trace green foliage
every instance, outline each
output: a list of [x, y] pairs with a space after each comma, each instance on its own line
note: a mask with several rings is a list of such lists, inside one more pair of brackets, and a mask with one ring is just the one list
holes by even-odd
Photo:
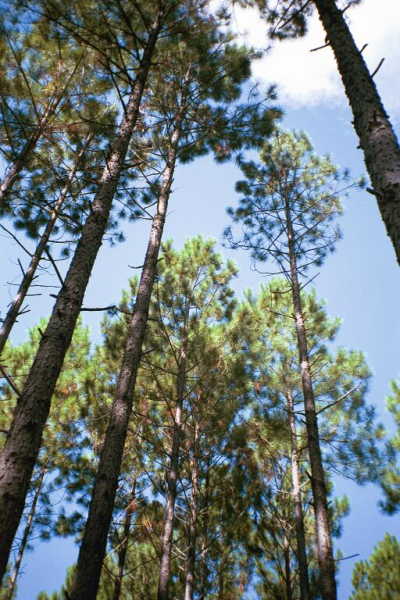
[[288, 274], [288, 220], [292, 222], [295, 253], [299, 276], [304, 275], [311, 265], [320, 266], [328, 253], [333, 251], [340, 234], [340, 230], [334, 221], [342, 212], [339, 196], [339, 182], [344, 179], [328, 157], [320, 157], [314, 153], [311, 143], [304, 133], [276, 131], [270, 142], [265, 144], [260, 154], [261, 162], [249, 161], [241, 161], [240, 166], [246, 179], [236, 183], [236, 190], [243, 195], [237, 209], [229, 208], [228, 212], [232, 217], [234, 222], [241, 225], [242, 238], [235, 240], [235, 233], [229, 227], [224, 234], [234, 248], [243, 248], [248, 249], [255, 264], [271, 260], [278, 269], [278, 273]]
[[[302, 300], [307, 332], [320, 434], [325, 463], [330, 472], [337, 472], [360, 483], [377, 480], [385, 454], [380, 443], [384, 435], [383, 427], [376, 422], [375, 411], [366, 401], [370, 373], [362, 353], [358, 351], [339, 348], [334, 352], [328, 348], [338, 332], [340, 320], [329, 318], [323, 301], [318, 300], [314, 291], [306, 293], [302, 291]], [[287, 282], [282, 279], [273, 278], [267, 286], [263, 286], [258, 297], [248, 294], [247, 301], [240, 309], [252, 322], [265, 356], [265, 366], [259, 371], [257, 384], [261, 398], [255, 411], [261, 416], [271, 412], [271, 407], [282, 411], [289, 391], [295, 404], [296, 419], [299, 430], [299, 443], [305, 450], [306, 444], [300, 407], [303, 401], [300, 372], [298, 362], [297, 339], [292, 311], [292, 304]], [[285, 413], [280, 417], [285, 421]]]
[[396, 430], [393, 436], [388, 442], [388, 451], [389, 459], [382, 468], [380, 482], [384, 495], [384, 500], [380, 503], [383, 510], [389, 514], [393, 514], [400, 509], [400, 468], [399, 464], [400, 446], [400, 384], [396, 381], [391, 382], [392, 393], [387, 399], [387, 408], [393, 418]]
[[[308, 19], [312, 15], [314, 8], [313, 2], [306, 2], [303, 0], [281, 0], [278, 2], [271, 0], [235, 0], [240, 6], [247, 7], [257, 7], [261, 15], [268, 26], [268, 36], [272, 39], [284, 40], [304, 36], [308, 30]], [[336, 3], [343, 9], [361, 2], [363, 0], [350, 0], [345, 2], [340, 0]]]
[[[48, 539], [55, 533], [53, 526], [56, 519], [60, 495], [63, 491], [62, 481], [58, 475], [81, 453], [78, 442], [81, 436], [80, 420], [86, 411], [85, 399], [82, 393], [85, 385], [90, 348], [88, 330], [79, 323], [75, 331], [71, 345], [65, 361], [63, 371], [57, 383], [52, 410], [44, 433], [42, 447], [32, 480], [25, 512], [29, 514], [32, 498], [38, 485], [42, 486], [39, 501], [34, 517], [30, 538], [39, 537], [44, 540]], [[3, 355], [8, 370], [17, 386], [22, 386], [30, 365], [33, 360], [45, 322], [41, 321], [39, 325], [28, 332], [30, 340], [17, 346], [7, 345]], [[15, 393], [3, 378], [0, 387], [0, 425], [2, 433], [6, 433], [12, 418], [14, 406], [17, 400]], [[27, 549], [31, 548], [29, 540]], [[22, 524], [26, 523], [24, 518]]]
[[349, 600], [393, 600], [400, 597], [400, 573], [399, 569], [400, 559], [400, 545], [398, 540], [393, 536], [386, 534], [384, 538], [375, 548], [369, 559], [365, 561], [357, 562], [354, 568], [352, 581], [354, 590]]

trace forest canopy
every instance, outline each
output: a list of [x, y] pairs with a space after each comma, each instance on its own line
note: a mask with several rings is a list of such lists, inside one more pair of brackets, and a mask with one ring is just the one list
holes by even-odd
[[[400, 597], [397, 569], [399, 546], [393, 516], [400, 509], [400, 385], [395, 372], [384, 382], [389, 392], [370, 393], [392, 355], [390, 343], [376, 349], [382, 362], [369, 364], [372, 352], [330, 308], [331, 298], [320, 294], [320, 272], [375, 345], [377, 323], [363, 316], [371, 296], [379, 293], [379, 283], [369, 280], [364, 306], [358, 306], [332, 260], [350, 235], [356, 241], [345, 246], [346, 274], [359, 281], [353, 262], [365, 208], [353, 198], [368, 198], [381, 238], [368, 243], [391, 245], [385, 259], [397, 270], [400, 259], [400, 147], [374, 77], [383, 64], [371, 71], [352, 33], [352, 15], [369, 0], [252, 1], [164, 0], [70, 0], [13, 0], [2, 2], [0, 111], [1, 155], [0, 211], [5, 273], [0, 309], [0, 600], [23, 600], [22, 592], [41, 600], [336, 600], [346, 593], [349, 600]], [[273, 80], [255, 81], [254, 70], [271, 48], [305, 38], [318, 19], [325, 39], [315, 51], [332, 51], [348, 104], [346, 127], [324, 143], [359, 149], [365, 166], [338, 163], [335, 153], [321, 153], [295, 110], [292, 117]], [[370, 505], [391, 530], [368, 538], [369, 558], [358, 544], [343, 554], [341, 538], [346, 531], [367, 530], [359, 505]], [[55, 592], [44, 575], [34, 583], [35, 554], [42, 548], [75, 548], [71, 563], [47, 554], [61, 574]], [[249, 11], [265, 41], [262, 51], [245, 44], [236, 16]], [[342, 587], [347, 565], [354, 566], [351, 586]], [[90, 318], [100, 326], [99, 334], [86, 324]], [[307, 108], [317, 124], [318, 108]], [[179, 200], [181, 182], [185, 182], [184, 201]], [[8, 275], [10, 260], [18, 271]], [[176, 232], [176, 216], [184, 215]]]

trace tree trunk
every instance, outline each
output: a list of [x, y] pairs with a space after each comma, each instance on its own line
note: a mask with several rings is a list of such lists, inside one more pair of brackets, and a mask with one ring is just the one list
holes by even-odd
[[287, 539], [285, 539], [284, 548], [285, 575], [286, 600], [293, 600], [293, 595], [291, 577], [290, 553], [289, 545]]
[[376, 196], [383, 221], [396, 253], [397, 259], [400, 264], [400, 147], [373, 80], [362, 55], [355, 43], [341, 10], [337, 8], [335, 0], [313, 0], [335, 56], [336, 61], [353, 114], [354, 119], [353, 123], [360, 141], [360, 145], [364, 153], [365, 162], [373, 187], [372, 193]]
[[58, 218], [62, 206], [67, 196], [79, 165], [79, 163], [83, 156], [91, 139], [89, 135], [87, 139], [79, 153], [66, 184], [53, 208], [50, 219], [48, 222], [32, 257], [28, 268], [24, 275], [18, 290], [17, 294], [11, 303], [2, 324], [0, 331], [0, 356], [2, 352], [14, 325], [20, 313], [20, 310], [35, 276], [36, 271]]
[[193, 600], [195, 580], [196, 554], [197, 529], [198, 507], [199, 485], [198, 445], [199, 428], [197, 422], [195, 425], [193, 451], [193, 456], [191, 460], [191, 470], [192, 488], [190, 500], [189, 512], [188, 545], [185, 569], [185, 587], [184, 600]]
[[80, 548], [73, 590], [71, 594], [71, 600], [94, 600], [96, 597], [112, 514], [125, 441], [130, 417], [132, 410], [133, 396], [147, 322], [150, 303], [170, 192], [174, 173], [176, 157], [176, 146], [179, 137], [178, 130], [175, 130], [164, 173], [161, 190], [159, 194], [156, 214], [153, 219], [144, 263], [133, 313], [127, 332], [127, 339], [108, 426], [101, 454], [84, 534]]
[[327, 493], [320, 444], [316, 410], [307, 342], [307, 337], [302, 308], [300, 285], [298, 277], [295, 241], [290, 208], [288, 200], [286, 200], [286, 219], [289, 253], [291, 286], [295, 320], [304, 404], [309, 457], [311, 469], [311, 481], [316, 532], [318, 565], [319, 565], [321, 594], [323, 600], [336, 600], [337, 596], [336, 588], [335, 569], [328, 508]]
[[57, 298], [48, 324], [18, 403], [6, 443], [0, 456], [0, 537], [2, 541], [0, 552], [0, 581], [5, 571], [12, 542], [22, 513], [31, 475], [40, 449], [43, 429], [49, 413], [52, 395], [77, 321], [90, 275], [106, 229], [113, 199], [131, 138], [138, 118], [140, 105], [160, 27], [159, 22], [150, 34], [130, 97], [118, 136], [112, 146], [109, 158], [103, 172], [90, 214], [85, 224], [62, 288]]
[[136, 494], [136, 479], [133, 480], [130, 502], [126, 510], [124, 519], [123, 536], [122, 542], [120, 544], [118, 552], [118, 574], [115, 583], [113, 595], [113, 600], [120, 600], [122, 588], [122, 584], [129, 541], [130, 529], [131, 529], [132, 511], [130, 508], [133, 502], [135, 504]]
[[310, 596], [308, 570], [308, 566], [304, 525], [304, 520], [300, 479], [300, 460], [298, 448], [295, 416], [293, 398], [289, 389], [286, 394], [288, 413], [291, 442], [291, 463], [292, 485], [292, 491], [295, 510], [295, 525], [296, 531], [297, 553], [300, 587], [300, 600], [310, 600]]
[[167, 501], [165, 513], [163, 534], [162, 539], [160, 569], [158, 587], [157, 600], [169, 600], [169, 587], [171, 559], [175, 513], [175, 507], [177, 491], [177, 485], [179, 473], [179, 465], [180, 451], [182, 439], [182, 411], [186, 385], [186, 340], [184, 338], [180, 352], [177, 379], [177, 400], [173, 426], [170, 462], [166, 475], [167, 489]]
[[14, 595], [15, 589], [26, 547], [28, 543], [32, 528], [37, 505], [42, 488], [45, 475], [47, 471], [46, 467], [42, 467], [37, 485], [29, 512], [21, 541], [18, 550], [17, 556], [12, 574], [10, 578], [10, 586], [3, 600], [12, 600]]
[[202, 508], [202, 512], [204, 517], [201, 524], [201, 540], [202, 538], [200, 557], [200, 573], [199, 600], [205, 600], [208, 581], [207, 550], [208, 552], [209, 510], [210, 482], [210, 456], [208, 456], [206, 467], [207, 471], [206, 471], [204, 491], [204, 505]]

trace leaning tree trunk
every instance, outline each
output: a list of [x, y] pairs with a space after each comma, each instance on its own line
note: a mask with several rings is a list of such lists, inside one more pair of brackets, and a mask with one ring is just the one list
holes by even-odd
[[292, 486], [292, 492], [295, 510], [295, 525], [296, 531], [297, 557], [299, 573], [300, 589], [300, 600], [310, 600], [310, 594], [308, 570], [308, 566], [304, 525], [304, 519], [300, 478], [300, 459], [298, 447], [296, 425], [293, 398], [289, 389], [286, 394], [291, 443], [291, 464]]
[[28, 268], [24, 274], [16, 295], [14, 299], [10, 304], [0, 330], [0, 356], [2, 352], [14, 325], [20, 313], [22, 305], [25, 300], [39, 264], [48, 243], [51, 234], [57, 221], [61, 209], [68, 194], [80, 162], [86, 150], [91, 138], [89, 135], [82, 149], [79, 153], [66, 184], [52, 210], [50, 218], [42, 234], [33, 254]]
[[185, 568], [185, 585], [184, 600], [193, 600], [194, 592], [194, 587], [196, 579], [195, 575], [196, 559], [197, 526], [198, 512], [199, 482], [198, 444], [199, 432], [199, 427], [197, 423], [195, 425], [193, 449], [193, 455], [191, 461], [191, 470], [192, 488], [189, 507], [188, 539], [188, 544]]
[[160, 569], [158, 587], [157, 600], [169, 600], [169, 586], [171, 566], [171, 558], [175, 517], [175, 507], [177, 491], [177, 485], [179, 473], [179, 462], [182, 437], [182, 410], [185, 392], [186, 382], [186, 339], [184, 339], [180, 352], [177, 379], [177, 400], [172, 433], [172, 438], [170, 460], [166, 475], [167, 489], [167, 500], [164, 519], [164, 523], [161, 547], [161, 552]]
[[41, 492], [47, 469], [44, 465], [41, 469], [37, 485], [29, 512], [19, 547], [12, 574], [11, 573], [9, 589], [4, 597], [4, 600], [12, 600], [13, 598], [24, 555], [32, 529], [37, 506]]
[[373, 187], [372, 193], [376, 196], [380, 212], [388, 234], [394, 247], [399, 264], [400, 262], [400, 147], [373, 80], [361, 52], [357, 47], [343, 15], [343, 11], [336, 6], [335, 0], [313, 0], [335, 56], [337, 64], [354, 117], [353, 123], [359, 138], [361, 147], [364, 153], [365, 162]]
[[2, 542], [0, 549], [0, 581], [4, 574], [12, 542], [21, 517], [30, 480], [40, 447], [43, 429], [49, 413], [52, 395], [79, 315], [88, 281], [107, 226], [113, 200], [128, 148], [139, 114], [139, 109], [161, 24], [160, 21], [150, 33], [143, 55], [118, 136], [114, 142], [100, 181], [90, 214], [85, 224], [62, 288], [57, 298], [47, 327], [42, 337], [39, 348], [19, 400], [5, 445], [0, 456], [0, 538]]
[[308, 449], [311, 471], [311, 482], [315, 520], [318, 562], [320, 573], [320, 582], [322, 600], [336, 600], [337, 596], [336, 588], [335, 567], [329, 517], [326, 484], [321, 452], [312, 378], [308, 350], [306, 329], [303, 316], [300, 285], [298, 278], [295, 239], [289, 203], [286, 199], [285, 207], [290, 269], [290, 277], [297, 338], [302, 387], [304, 402]]
[[125, 441], [128, 429], [129, 420], [132, 410], [133, 396], [147, 322], [152, 290], [155, 278], [158, 258], [176, 161], [176, 148], [179, 137], [178, 129], [176, 129], [172, 139], [157, 205], [157, 211], [153, 219], [143, 268], [132, 316], [129, 324], [123, 358], [111, 411], [110, 419], [101, 454], [84, 534], [80, 548], [71, 600], [95, 600], [107, 543], [107, 537], [111, 521]]

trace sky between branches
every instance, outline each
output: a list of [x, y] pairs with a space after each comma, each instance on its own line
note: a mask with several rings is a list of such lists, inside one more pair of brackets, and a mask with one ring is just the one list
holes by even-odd
[[[326, 298], [329, 314], [343, 317], [344, 323], [338, 338], [339, 344], [364, 351], [374, 374], [369, 401], [377, 406], [384, 418], [384, 401], [390, 379], [400, 375], [398, 356], [400, 273], [372, 197], [363, 192], [352, 195], [345, 203], [346, 210], [342, 223], [345, 238], [338, 245], [338, 250], [327, 262], [315, 283], [318, 294]], [[300, 40], [276, 42], [266, 57], [254, 63], [253, 74], [261, 82], [278, 84], [278, 101], [287, 113], [282, 125], [288, 128], [304, 129], [311, 137], [318, 153], [330, 152], [335, 163], [350, 167], [355, 177], [366, 171], [350, 123], [351, 117], [330, 48], [314, 52], [309, 50], [324, 44], [324, 35], [317, 19], [313, 16], [307, 37]], [[241, 174], [233, 165], [217, 166], [207, 157], [178, 169], [165, 235], [174, 239], [174, 246], [179, 249], [189, 236], [200, 234], [221, 240], [222, 230], [230, 223], [224, 209], [237, 201], [234, 184]], [[364, 54], [371, 69], [375, 69], [383, 56], [385, 61], [376, 77], [376, 83], [394, 125], [398, 128], [400, 121], [399, 43], [400, 3], [396, 0], [364, 0], [361, 5], [348, 11], [351, 28], [358, 45], [368, 44]], [[128, 265], [141, 265], [148, 228], [144, 222], [126, 226], [127, 242], [112, 249], [104, 243], [85, 300], [85, 306], [104, 306], [118, 301], [121, 288], [127, 288], [127, 279], [134, 273]], [[349, 493], [352, 513], [344, 523], [344, 534], [337, 544], [345, 554], [359, 553], [365, 559], [386, 531], [399, 535], [398, 519], [381, 516], [376, 506], [379, 493], [371, 486], [360, 488], [345, 482], [338, 482], [338, 490]], [[26, 574], [20, 582], [18, 600], [34, 598], [40, 589], [54, 590], [62, 584], [65, 567], [75, 560], [76, 549], [71, 542], [55, 540], [49, 544], [42, 544], [37, 553], [28, 555], [25, 565]], [[2, 310], [16, 288], [5, 288], [6, 281], [19, 281], [16, 245], [0, 236], [0, 250], [5, 268], [1, 270]], [[267, 44], [266, 30], [254, 11], [236, 8], [235, 17], [238, 30], [251, 32], [245, 37], [256, 47], [264, 48]], [[27, 328], [49, 313], [53, 300], [44, 296], [32, 299], [32, 312], [21, 319], [14, 338], [16, 342], [24, 341]], [[221, 253], [239, 263], [240, 274], [236, 287], [239, 291], [251, 286], [256, 290], [263, 278], [250, 270], [246, 254], [221, 248]], [[342, 563], [340, 597], [348, 598], [353, 560]], [[95, 330], [94, 340], [98, 341], [98, 324], [102, 316], [98, 313], [85, 317]]]

